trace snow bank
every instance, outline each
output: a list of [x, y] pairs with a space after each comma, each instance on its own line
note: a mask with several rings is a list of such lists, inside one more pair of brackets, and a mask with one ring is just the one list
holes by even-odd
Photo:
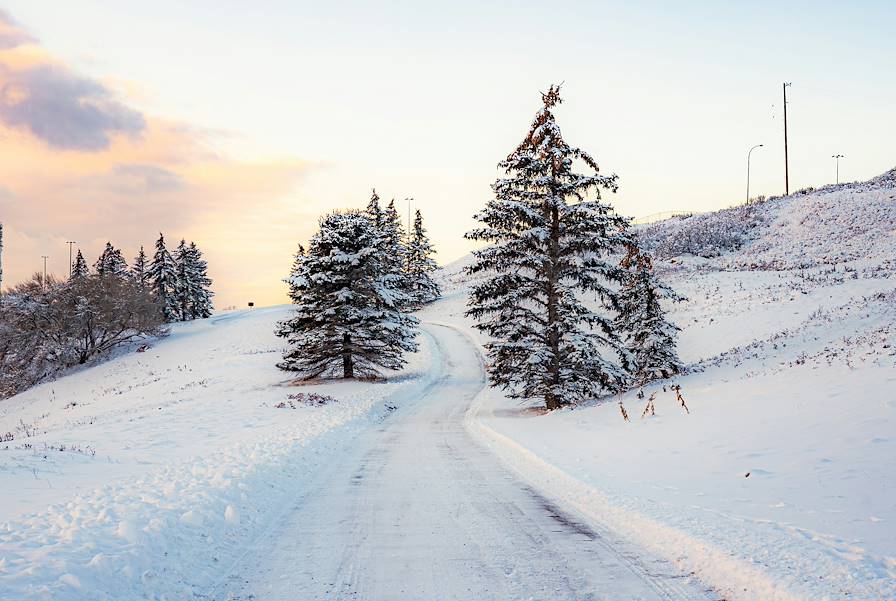
[[[309, 476], [328, 461], [361, 429], [386, 418], [396, 403], [411, 401], [432, 381], [431, 346], [427, 341], [406, 370], [383, 383], [338, 382], [298, 388], [288, 386], [274, 364], [283, 348], [272, 333], [275, 321], [285, 315], [286, 307], [219, 316], [208, 321], [177, 326], [172, 336], [146, 353], [127, 355], [9, 399], [0, 410], [0, 432], [12, 431], [16, 437], [0, 446], [0, 490], [16, 492], [0, 499], [0, 596], [3, 600], [52, 599], [201, 599], [237, 559], [247, 542], [261, 536], [280, 513], [289, 509]], [[339, 401], [322, 406], [279, 410], [275, 405], [297, 390], [327, 394]]]

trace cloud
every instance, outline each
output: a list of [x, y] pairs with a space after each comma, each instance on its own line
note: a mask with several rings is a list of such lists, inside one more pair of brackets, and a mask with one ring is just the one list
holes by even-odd
[[113, 175], [124, 180], [127, 184], [123, 191], [143, 193], [150, 193], [168, 192], [185, 188], [187, 184], [180, 175], [168, 169], [156, 165], [140, 164], [118, 164], [112, 170]]
[[31, 236], [47, 233], [60, 236], [73, 236], [75, 231], [85, 238], [95, 232], [100, 236], [119, 236], [121, 244], [140, 238], [153, 230], [177, 228], [185, 229], [247, 212], [262, 210], [292, 192], [309, 167], [306, 162], [295, 160], [237, 161], [210, 152], [204, 138], [192, 129], [151, 119], [143, 136], [135, 140], [119, 139], [104, 151], [89, 153], [61, 153], [29, 138], [0, 140], [0, 160], [5, 172], [3, 185], [10, 193], [0, 196], [0, 216]]
[[145, 120], [142, 114], [118, 101], [106, 87], [94, 80], [74, 74], [65, 67], [50, 64], [38, 66], [18, 71], [4, 67], [0, 70], [0, 119], [6, 126], [26, 128], [34, 135], [55, 148], [92, 151], [108, 148], [112, 134], [138, 135], [145, 127]]
[[68, 241], [73, 239], [92, 262], [108, 239], [132, 257], [141, 244], [149, 249], [161, 230], [169, 240], [194, 239], [206, 252], [219, 301], [223, 306], [249, 295], [259, 303], [283, 299], [281, 280], [289, 266], [296, 240], [307, 238], [316, 221], [297, 187], [313, 164], [295, 159], [235, 160], [214, 148], [223, 134], [193, 124], [141, 114], [128, 105], [128, 98], [115, 95], [111, 86], [79, 74], [37, 45], [0, 11], [0, 165], [4, 166], [0, 188], [0, 216], [7, 238], [3, 257], [7, 285], [23, 279], [42, 265], [41, 255], [50, 255], [49, 270], [62, 275], [68, 274]]
[[8, 127], [27, 132], [55, 149], [82, 151], [98, 151], [109, 147], [112, 136], [121, 135], [135, 137], [145, 129], [146, 121], [141, 113], [118, 99], [109, 87], [94, 79], [78, 74], [46, 54], [31, 35], [16, 24], [9, 14], [0, 9], [0, 123]]
[[17, 47], [21, 45], [31, 43], [35, 41], [28, 33], [20, 28], [9, 15], [6, 11], [0, 8], [0, 49], [8, 49]]

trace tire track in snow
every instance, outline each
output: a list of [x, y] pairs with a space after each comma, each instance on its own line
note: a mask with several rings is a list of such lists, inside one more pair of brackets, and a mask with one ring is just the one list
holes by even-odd
[[330, 458], [303, 495], [264, 537], [256, 541], [213, 599], [245, 600], [340, 599], [577, 599], [708, 599], [713, 597], [690, 576], [678, 573], [670, 563], [656, 559], [579, 519], [518, 477], [469, 434], [465, 420], [468, 408], [486, 384], [479, 352], [457, 330], [430, 323], [426, 328], [437, 344], [442, 362], [434, 385], [375, 429], [370, 429]]

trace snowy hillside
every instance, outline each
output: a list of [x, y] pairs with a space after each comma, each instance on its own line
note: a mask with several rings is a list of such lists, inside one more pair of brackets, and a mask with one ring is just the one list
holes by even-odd
[[[29, 599], [186, 599], [206, 593], [242, 553], [244, 545], [264, 531], [302, 484], [302, 478], [348, 442], [359, 429], [374, 424], [404, 399], [416, 398], [428, 382], [431, 358], [426, 340], [408, 368], [386, 383], [336, 382], [300, 387], [287, 387], [285, 374], [275, 367], [284, 345], [273, 333], [275, 322], [287, 314], [287, 306], [231, 314], [174, 326], [172, 335], [143, 353], [131, 352], [99, 365], [34, 388], [0, 404], [0, 599], [14, 601]], [[292, 394], [312, 392], [330, 395], [339, 401], [315, 407], [287, 398]]]
[[656, 253], [667, 258], [684, 254], [715, 257], [726, 251], [735, 251], [718, 258], [715, 268], [786, 269], [850, 264], [849, 269], [893, 271], [895, 260], [893, 245], [896, 240], [896, 168], [867, 182], [829, 186], [816, 191], [771, 199], [767, 202], [688, 217], [678, 217], [641, 228], [641, 236]]
[[[616, 401], [539, 415], [490, 390], [470, 415], [470, 425], [522, 474], [595, 521], [631, 535], [644, 546], [677, 561], [730, 599], [896, 599], [896, 170], [867, 183], [833, 186], [756, 205], [656, 224], [642, 229], [642, 238], [663, 258], [657, 265], [667, 283], [691, 300], [668, 309], [682, 331], [679, 350], [693, 373], [678, 379], [691, 414], [686, 416], [672, 393], [654, 385], [646, 393], [657, 391], [657, 416], [639, 420], [644, 404], [631, 393], [622, 397], [632, 421], [625, 424]], [[463, 314], [470, 279], [462, 273], [469, 256], [446, 268], [441, 276], [446, 298], [423, 311], [423, 318], [457, 324], [482, 341]], [[704, 256], [680, 254], [683, 248]]]

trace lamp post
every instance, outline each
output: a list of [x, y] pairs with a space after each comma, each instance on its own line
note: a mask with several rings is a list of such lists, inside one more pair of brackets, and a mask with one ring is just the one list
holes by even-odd
[[835, 154], [837, 155], [832, 155], [832, 158], [835, 158], [836, 166], [836, 184], [839, 184], [839, 159], [841, 158], [845, 158], [845, 156], [841, 154]]
[[763, 144], [759, 144], [754, 146], [750, 149], [748, 153], [747, 170], [747, 186], [746, 201], [748, 205], [750, 201], [750, 163], [751, 155], [752, 151], [756, 149], [764, 146]]
[[47, 279], [47, 261], [49, 257], [50, 256], [42, 255], [43, 261], [43, 279], [42, 286], [45, 290], [46, 289]]
[[786, 81], [782, 86], [783, 90], [783, 101], [784, 123], [784, 143], [785, 165], [785, 195], [789, 195], [789, 172], [788, 149], [788, 139], [787, 116], [787, 101], [786, 88], [792, 85]]
[[73, 257], [72, 253], [73, 245], [78, 243], [74, 241], [67, 241], [66, 243], [69, 247], [69, 264], [70, 272], [69, 276], [71, 279], [73, 267]]

